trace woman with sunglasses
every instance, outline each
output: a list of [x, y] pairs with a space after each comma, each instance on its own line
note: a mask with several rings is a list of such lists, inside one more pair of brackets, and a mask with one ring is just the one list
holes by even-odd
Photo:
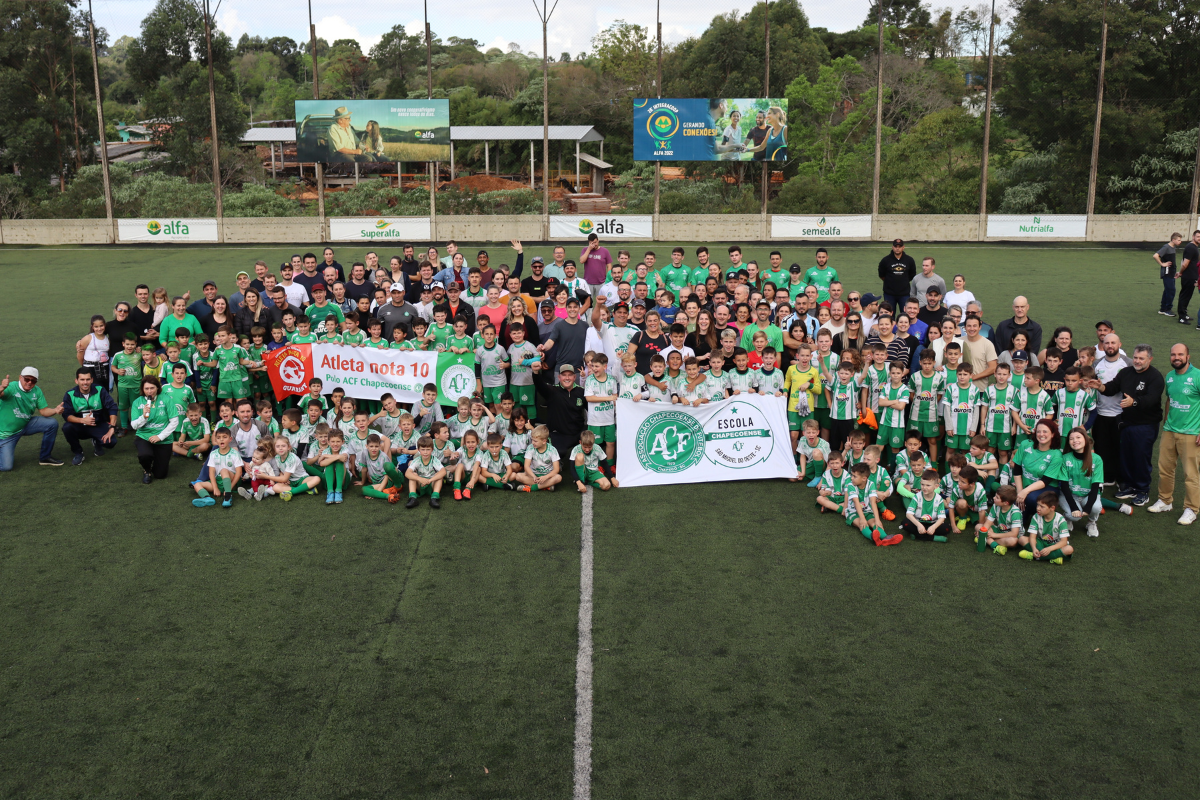
[[861, 350], [865, 342], [865, 337], [862, 332], [862, 315], [856, 311], [851, 311], [846, 318], [846, 329], [839, 334], [834, 335], [832, 347], [833, 352], [839, 355], [848, 350]]

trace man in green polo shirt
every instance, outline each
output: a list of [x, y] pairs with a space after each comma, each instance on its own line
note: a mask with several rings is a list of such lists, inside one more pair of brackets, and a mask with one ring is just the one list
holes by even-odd
[[783, 339], [782, 330], [770, 322], [770, 304], [764, 300], [760, 300], [756, 308], [756, 318], [754, 323], [746, 327], [740, 343], [748, 352], [754, 349], [753, 338], [755, 334], [761, 331], [767, 336], [769, 346], [775, 348], [778, 353], [783, 353]]
[[1163, 512], [1172, 510], [1177, 462], [1182, 461], [1185, 475], [1185, 511], [1180, 520], [1181, 524], [1190, 524], [1200, 512], [1200, 369], [1190, 364], [1190, 352], [1186, 345], [1179, 343], [1171, 347], [1170, 360], [1173, 370], [1165, 375], [1166, 392], [1168, 399], [1163, 429], [1160, 442], [1158, 500], [1148, 511]]
[[23, 369], [17, 382], [12, 382], [7, 374], [0, 383], [0, 472], [12, 471], [13, 467], [15, 446], [21, 437], [41, 433], [43, 438], [40, 453], [39, 464], [45, 466], [62, 466], [63, 462], [52, 457], [52, 453], [58, 430], [58, 425], [54, 418], [63, 411], [63, 406], [49, 407], [41, 390], [38, 386], [39, 373], [36, 368], [29, 366]]

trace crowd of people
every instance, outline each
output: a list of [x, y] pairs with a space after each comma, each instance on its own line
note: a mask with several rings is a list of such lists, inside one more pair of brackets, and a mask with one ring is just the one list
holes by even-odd
[[[85, 441], [97, 457], [132, 436], [145, 484], [167, 477], [176, 459], [199, 461], [194, 506], [320, 493], [333, 505], [353, 486], [366, 497], [438, 508], [444, 492], [468, 501], [476, 491], [616, 488], [616, 400], [699, 406], [751, 391], [785, 398], [797, 478], [815, 491], [814, 501], [881, 547], [911, 539], [943, 542], [965, 531], [980, 549], [1058, 564], [1071, 557], [1070, 532], [1077, 521], [1095, 538], [1105, 509], [1128, 514], [1149, 502], [1152, 450], [1161, 433], [1159, 495], [1149, 512], [1171, 511], [1177, 462], [1183, 461], [1187, 490], [1181, 524], [1192, 524], [1200, 507], [1200, 375], [1183, 343], [1173, 346], [1165, 380], [1145, 343], [1125, 351], [1111, 321], [1096, 321], [1094, 344], [1065, 326], [1040, 326], [1024, 296], [1014, 298], [1011, 317], [988, 321], [962, 273], [946, 282], [930, 256], [917, 265], [899, 238], [879, 264], [880, 294], [844, 288], [825, 248], [817, 248], [812, 266], [784, 265], [782, 253], [772, 250], [766, 265], [744, 260], [739, 245], [726, 247], [721, 265], [707, 247], [612, 254], [593, 233], [575, 261], [562, 245], [528, 259], [517, 240], [498, 266], [480, 249], [471, 266], [454, 241], [419, 253], [410, 244], [383, 263], [374, 251], [345, 271], [332, 250], [295, 255], [274, 269], [262, 261], [233, 277], [237, 290], [226, 297], [210, 279], [197, 300], [140, 284], [109, 320], [98, 314], [76, 346], [76, 383], [53, 408], [42, 395], [35, 366], [0, 384], [0, 471], [12, 469], [14, 448], [21, 436], [42, 434], [40, 465], [60, 466], [53, 453], [59, 415], [75, 466], [83, 463]], [[306, 396], [275, 399], [263, 355], [290, 342], [469, 353], [476, 358], [476, 388], [455, 407], [441, 407], [432, 383], [416, 402], [351, 397], [314, 379]]]

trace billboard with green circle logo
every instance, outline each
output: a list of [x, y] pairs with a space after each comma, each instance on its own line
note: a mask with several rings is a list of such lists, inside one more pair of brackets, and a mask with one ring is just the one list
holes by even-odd
[[693, 98], [689, 99], [635, 99], [634, 104], [634, 160], [639, 161], [787, 161], [787, 98]]

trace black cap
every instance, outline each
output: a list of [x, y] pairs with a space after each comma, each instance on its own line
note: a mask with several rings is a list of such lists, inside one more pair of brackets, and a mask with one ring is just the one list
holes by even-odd
[[208, 280], [203, 283], [202, 289], [211, 286], [214, 288], [218, 288], [214, 281]]
[[577, 267], [576, 262], [571, 259], [565, 259], [563, 263], [564, 267], [568, 265], [573, 267]]
[[798, 274], [803, 272], [803, 268], [797, 263], [793, 263], [789, 268], [789, 272], [794, 274]]

